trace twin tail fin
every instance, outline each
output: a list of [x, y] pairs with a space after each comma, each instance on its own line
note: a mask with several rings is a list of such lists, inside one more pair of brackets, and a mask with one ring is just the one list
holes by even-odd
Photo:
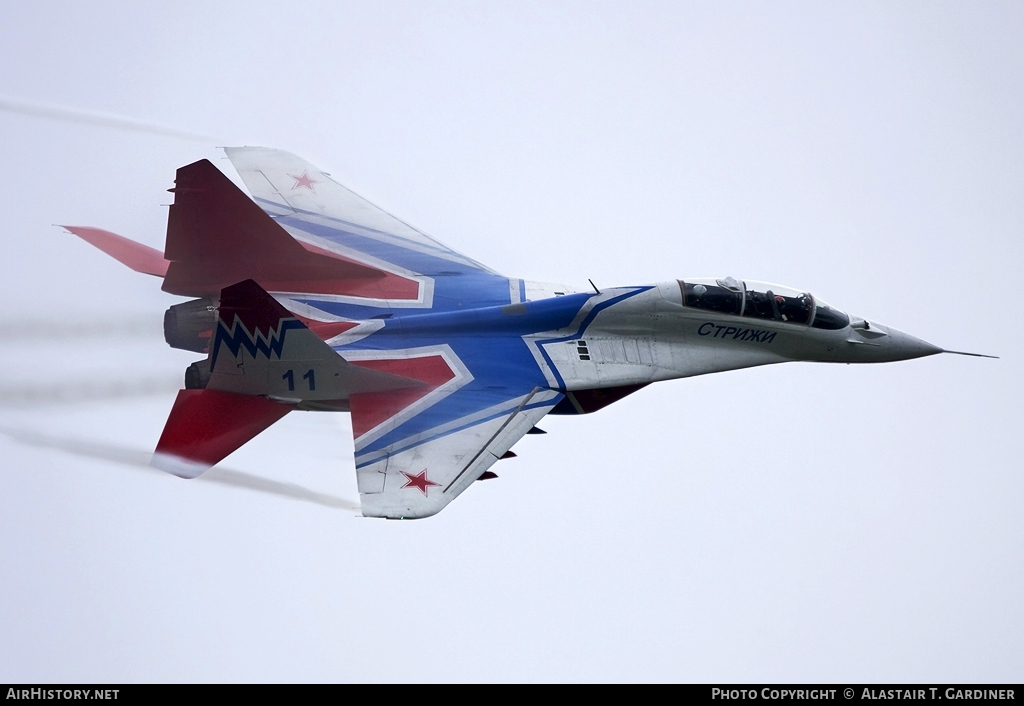
[[347, 410], [350, 395], [423, 386], [421, 381], [348, 363], [325, 342], [251, 279], [227, 287], [221, 292], [216, 324], [201, 388], [180, 390], [156, 449], [152, 465], [182, 477], [193, 478], [220, 461], [294, 409]]

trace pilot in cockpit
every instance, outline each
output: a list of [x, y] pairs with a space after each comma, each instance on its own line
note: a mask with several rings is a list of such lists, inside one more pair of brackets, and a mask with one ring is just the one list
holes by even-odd
[[811, 315], [813, 304], [811, 299], [807, 294], [803, 294], [798, 297], [785, 297], [781, 295], [775, 295], [777, 306], [783, 321], [798, 323], [808, 323]]

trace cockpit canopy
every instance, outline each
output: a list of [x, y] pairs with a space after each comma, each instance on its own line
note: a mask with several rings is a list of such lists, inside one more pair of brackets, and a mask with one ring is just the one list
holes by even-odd
[[726, 314], [806, 325], [821, 329], [834, 330], [845, 328], [851, 322], [847, 315], [808, 293], [769, 283], [737, 280], [731, 277], [720, 279], [695, 279], [679, 280], [685, 306]]

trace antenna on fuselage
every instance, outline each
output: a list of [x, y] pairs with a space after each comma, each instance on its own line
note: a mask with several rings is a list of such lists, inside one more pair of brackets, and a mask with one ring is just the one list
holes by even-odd
[[591, 279], [588, 278], [588, 281], [591, 285], [597, 294], [600, 295], [601, 293], [599, 289], [596, 286]]

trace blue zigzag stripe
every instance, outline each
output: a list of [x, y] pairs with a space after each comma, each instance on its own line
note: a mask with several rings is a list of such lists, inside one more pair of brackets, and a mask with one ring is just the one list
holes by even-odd
[[251, 334], [236, 315], [233, 331], [229, 331], [223, 321], [219, 320], [213, 348], [213, 354], [211, 360], [211, 370], [215, 369], [216, 363], [222, 344], [226, 346], [233, 357], [237, 358], [243, 347], [253, 358], [257, 358], [259, 353], [263, 353], [269, 360], [274, 354], [280, 360], [287, 331], [293, 329], [302, 329], [306, 328], [297, 318], [280, 319], [276, 332], [272, 330], [268, 340], [264, 340], [263, 336]]

